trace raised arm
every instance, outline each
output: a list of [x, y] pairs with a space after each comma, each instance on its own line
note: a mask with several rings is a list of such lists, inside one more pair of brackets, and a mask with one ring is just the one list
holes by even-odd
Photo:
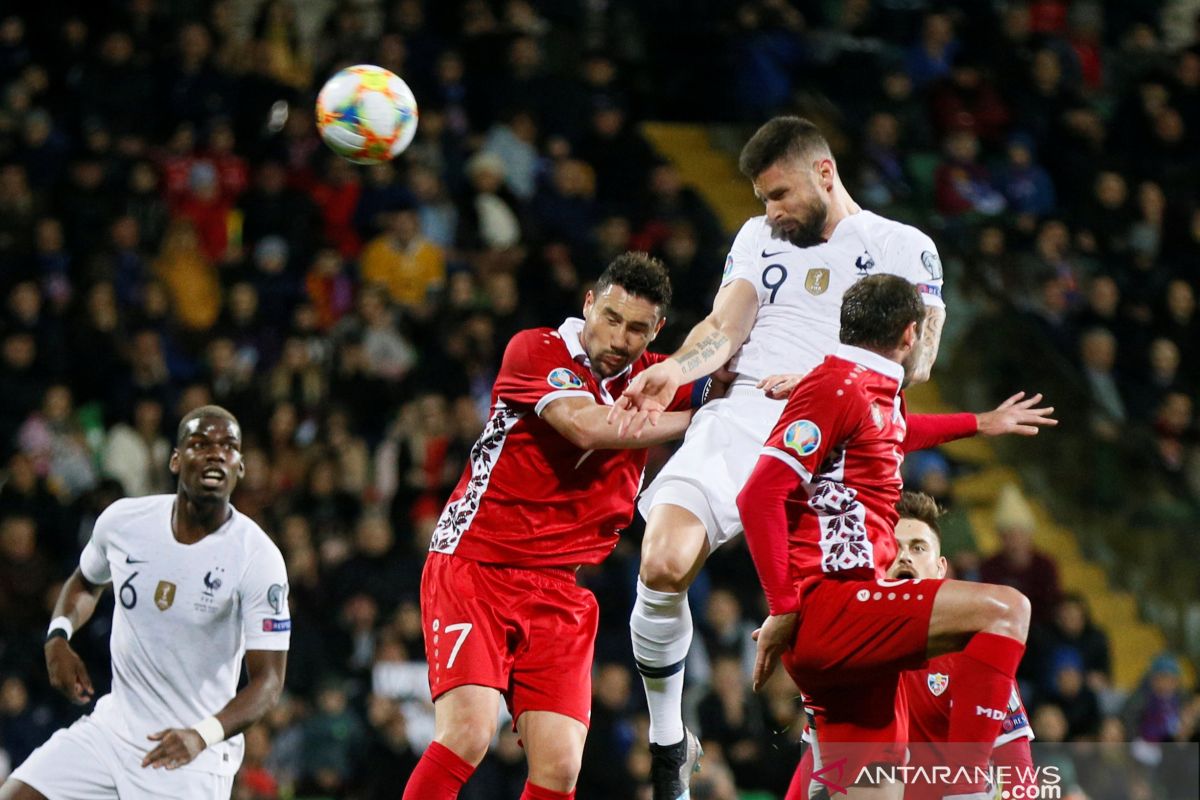
[[669, 358], [646, 369], [635, 378], [610, 410], [607, 420], [617, 426], [618, 435], [637, 437], [647, 423], [656, 424], [661, 410], [668, 405], [680, 385], [709, 375], [724, 366], [746, 340], [757, 316], [758, 296], [754, 287], [747, 281], [738, 279], [728, 284], [717, 293], [712, 312], [692, 329], [681, 348]]
[[75, 704], [84, 704], [90, 701], [95, 693], [85, 665], [69, 643], [70, 636], [89, 621], [95, 610], [98, 599], [108, 584], [93, 584], [84, 578], [78, 567], [64, 584], [55, 605], [54, 614], [44, 649], [50, 684]]
[[174, 769], [188, 764], [210, 744], [228, 738], [244, 731], [265, 715], [278, 701], [283, 688], [286, 670], [287, 650], [248, 650], [244, 659], [249, 679], [247, 684], [215, 715], [191, 728], [166, 729], [150, 735], [149, 739], [159, 743], [143, 758], [142, 767]]

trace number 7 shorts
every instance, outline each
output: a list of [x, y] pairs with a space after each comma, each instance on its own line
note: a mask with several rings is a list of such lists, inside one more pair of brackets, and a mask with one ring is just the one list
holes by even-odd
[[598, 606], [591, 592], [576, 584], [574, 570], [567, 568], [527, 568], [493, 565], [439, 553], [429, 553], [421, 580], [421, 608], [430, 687], [434, 700], [451, 689], [466, 685], [488, 686], [502, 692], [515, 724], [524, 711], [552, 711], [590, 724], [592, 662], [598, 623]]

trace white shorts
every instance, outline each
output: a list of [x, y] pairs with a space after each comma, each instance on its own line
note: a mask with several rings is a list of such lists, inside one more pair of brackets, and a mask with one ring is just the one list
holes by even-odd
[[154, 798], [174, 798], [180, 800], [229, 800], [232, 791], [233, 777], [185, 768], [173, 770], [140, 767], [143, 754], [85, 715], [69, 727], [58, 731], [9, 776], [35, 789], [50, 800], [140, 800]]
[[761, 451], [785, 406], [787, 401], [769, 399], [762, 391], [747, 383], [732, 387], [728, 396], [709, 402], [696, 412], [686, 434], [684, 442], [642, 494], [638, 504], [639, 512], [648, 520], [652, 507], [665, 504], [676, 505], [693, 513], [704, 524], [711, 552], [743, 531], [736, 503], [737, 496], [756, 464]]

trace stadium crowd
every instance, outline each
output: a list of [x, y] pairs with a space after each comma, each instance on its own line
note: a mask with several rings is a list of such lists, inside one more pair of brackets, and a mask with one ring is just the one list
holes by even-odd
[[[638, 131], [638, 121], [663, 117], [750, 125], [797, 104], [827, 125], [849, 188], [869, 209], [919, 224], [936, 238], [947, 263], [950, 317], [962, 320], [955, 343], [1011, 389], [1029, 375], [1021, 353], [1041, 352], [1086, 401], [1085, 440], [1118, 462], [1135, 446], [1161, 500], [1195, 521], [1200, 511], [1200, 315], [1200, 20], [1195, 2], [968, 2], [951, 11], [925, 2], [508, 2], [107, 0], [49, 16], [33, 2], [6, 2], [0, 25], [0, 737], [3, 775], [77, 711], [50, 693], [42, 664], [42, 638], [58, 585], [72, 570], [97, 514], [115, 498], [169, 491], [173, 423], [208, 401], [226, 406], [244, 421], [246, 475], [233, 501], [275, 537], [287, 560], [295, 624], [285, 700], [250, 733], [235, 797], [395, 797], [433, 731], [416, 596], [430, 532], [486, 416], [497, 362], [513, 332], [578, 314], [582, 293], [611, 257], [629, 248], [654, 252], [669, 266], [677, 300], [656, 350], [668, 351], [708, 308], [730, 238], [712, 211]], [[1073, 773], [1092, 797], [1139, 797], [1112, 742], [1198, 740], [1200, 705], [1172, 656], [1162, 655], [1129, 699], [1112, 690], [1108, 639], [1079, 596], [1058, 592], [1054, 561], [1030, 544], [1036, 522], [1021, 498], [1005, 492], [995, 512], [1005, 549], [984, 563], [968, 551], [955, 554], [957, 574], [1022, 587], [1038, 621], [1021, 677], [1040, 741], [1099, 741]], [[782, 795], [801, 750], [795, 691], [782, 671], [761, 696], [747, 688], [762, 594], [742, 544], [721, 550], [693, 590], [699, 632], [688, 669], [688, 707], [709, 752], [694, 797], [733, 798], [737, 790]], [[592, 723], [578, 794], [586, 798], [636, 798], [650, 760], [627, 639], [640, 520], [610, 559], [581, 576], [601, 605]], [[390, 68], [410, 82], [422, 107], [416, 142], [395, 163], [360, 169], [331, 155], [316, 136], [311, 107], [322, 80], [343, 66], [364, 61]], [[517, 797], [525, 775], [516, 735], [507, 732], [462, 795], [477, 800]], [[970, 320], [1017, 320], [1007, 360], [974, 351]], [[109, 632], [103, 612], [73, 640], [103, 687]], [[912, 459], [910, 480], [954, 505], [937, 455]]]

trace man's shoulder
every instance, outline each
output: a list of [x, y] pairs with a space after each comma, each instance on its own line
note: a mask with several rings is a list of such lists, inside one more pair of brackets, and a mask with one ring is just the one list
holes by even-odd
[[551, 354], [556, 356], [569, 353], [566, 343], [558, 330], [550, 327], [540, 327], [521, 330], [514, 334], [509, 341], [505, 353], [514, 354]]
[[157, 494], [145, 496], [119, 499], [110, 504], [100, 515], [97, 520], [97, 526], [103, 524], [107, 526], [128, 522], [155, 513], [169, 510], [175, 499], [175, 494]]
[[933, 247], [933, 242], [930, 236], [914, 226], [897, 220], [882, 216], [872, 211], [863, 210], [860, 225], [865, 238], [878, 242], [886, 250], [898, 245], [909, 244]]

